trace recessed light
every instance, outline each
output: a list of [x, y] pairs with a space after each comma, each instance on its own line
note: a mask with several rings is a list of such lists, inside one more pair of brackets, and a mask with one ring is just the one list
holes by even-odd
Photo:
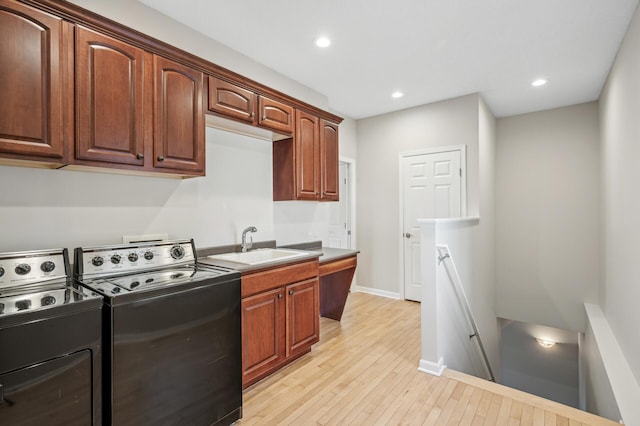
[[545, 79], [537, 79], [531, 83], [532, 86], [537, 87], [545, 85], [548, 81]]
[[323, 48], [330, 46], [331, 42], [327, 37], [319, 37], [315, 42], [316, 46]]
[[537, 342], [543, 347], [545, 348], [549, 348], [553, 347], [556, 343], [556, 342], [546, 339], [536, 338]]
[[404, 96], [404, 94], [402, 92], [398, 91], [394, 92], [393, 92], [391, 96], [393, 97], [391, 98], [400, 98]]

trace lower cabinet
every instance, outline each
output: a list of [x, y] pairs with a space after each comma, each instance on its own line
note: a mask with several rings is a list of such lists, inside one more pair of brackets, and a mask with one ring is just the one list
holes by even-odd
[[242, 343], [243, 387], [247, 387], [274, 372], [298, 357], [310, 351], [312, 345], [319, 341], [319, 294], [318, 261], [271, 269], [243, 276], [242, 323]]

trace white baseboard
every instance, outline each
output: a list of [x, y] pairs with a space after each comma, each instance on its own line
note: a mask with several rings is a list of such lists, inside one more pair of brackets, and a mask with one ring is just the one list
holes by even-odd
[[418, 370], [436, 376], [441, 376], [446, 368], [442, 356], [437, 363], [432, 362], [427, 360], [421, 359], [419, 365]]
[[360, 286], [357, 285], [353, 287], [353, 291], [366, 293], [369, 294], [388, 298], [400, 300], [400, 294], [396, 292], [392, 292], [368, 287]]

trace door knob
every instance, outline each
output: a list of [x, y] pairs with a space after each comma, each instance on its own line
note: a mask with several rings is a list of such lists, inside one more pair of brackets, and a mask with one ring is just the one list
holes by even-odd
[[412, 235], [411, 234], [407, 232], [404, 236], [407, 238], [411, 238]]

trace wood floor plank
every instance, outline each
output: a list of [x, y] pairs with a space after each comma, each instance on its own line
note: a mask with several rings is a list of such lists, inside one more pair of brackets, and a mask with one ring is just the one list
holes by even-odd
[[472, 395], [460, 421], [461, 426], [471, 425], [476, 414], [483, 392], [480, 388], [475, 388], [474, 386]]
[[322, 318], [320, 342], [309, 353], [278, 372], [247, 389], [243, 394], [243, 419], [238, 422], [238, 426], [257, 425], [273, 426], [286, 425], [302, 426], [313, 425], [474, 425], [539, 425], [552, 424], [574, 426], [610, 426], [618, 424], [547, 400], [447, 369], [440, 378], [416, 370], [420, 360], [420, 304], [383, 298], [362, 293], [354, 293], [349, 296], [341, 322]]

